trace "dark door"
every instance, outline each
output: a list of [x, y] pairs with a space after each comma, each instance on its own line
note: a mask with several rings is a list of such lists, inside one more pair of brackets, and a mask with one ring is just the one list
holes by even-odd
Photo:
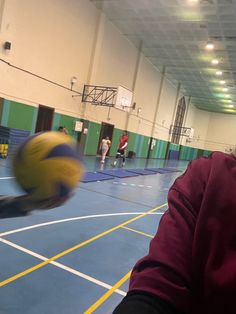
[[[100, 149], [100, 144], [103, 138], [106, 138], [108, 136], [111, 141], [112, 141], [113, 132], [114, 128], [114, 125], [113, 125], [106, 123], [102, 122], [101, 128], [99, 141], [98, 144], [97, 152], [99, 155]], [[107, 154], [108, 157], [109, 155], [110, 149]]]
[[47, 131], [51, 130], [54, 113], [54, 108], [46, 107], [48, 106], [39, 105], [38, 112], [36, 127], [35, 131], [36, 133], [42, 131]]

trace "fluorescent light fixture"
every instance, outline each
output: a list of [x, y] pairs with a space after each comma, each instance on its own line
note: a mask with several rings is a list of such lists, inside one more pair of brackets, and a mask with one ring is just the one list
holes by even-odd
[[214, 59], [210, 62], [215, 65], [219, 64], [219, 60], [215, 59]]
[[204, 47], [208, 50], [213, 50], [214, 48], [214, 44], [211, 42], [207, 42], [206, 46]]
[[220, 83], [222, 85], [224, 85], [226, 82], [223, 80], [221, 80]]
[[189, 3], [196, 3], [200, 0], [188, 0]]
[[216, 75], [221, 76], [223, 74], [222, 71], [216, 71]]
[[230, 95], [228, 94], [225, 95], [226, 98], [230, 98]]
[[223, 88], [222, 90], [225, 92], [229, 91], [228, 90], [228, 88]]
[[230, 104], [232, 105], [228, 105], [228, 108], [234, 108], [234, 105]]

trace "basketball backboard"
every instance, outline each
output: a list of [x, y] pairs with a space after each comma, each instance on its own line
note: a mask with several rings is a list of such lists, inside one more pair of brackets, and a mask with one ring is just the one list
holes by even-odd
[[172, 134], [180, 136], [185, 136], [189, 138], [193, 138], [194, 134], [194, 129], [190, 127], [184, 127], [173, 125], [172, 126], [171, 124], [169, 133]]
[[114, 107], [121, 110], [129, 112], [131, 110], [132, 106], [133, 92], [126, 88], [122, 86], [119, 86], [117, 90], [117, 94], [115, 103]]
[[97, 106], [103, 106], [112, 107], [128, 112], [133, 108], [134, 108], [132, 102], [133, 96], [133, 92], [126, 88], [122, 86], [114, 87], [103, 86], [91, 85], [84, 85], [84, 87], [82, 95], [82, 102], [89, 103], [90, 103]]
[[89, 103], [90, 103], [97, 106], [101, 106], [114, 107], [117, 94], [117, 88], [115, 87], [102, 86], [92, 85], [84, 85], [84, 87], [82, 95], [82, 102]]

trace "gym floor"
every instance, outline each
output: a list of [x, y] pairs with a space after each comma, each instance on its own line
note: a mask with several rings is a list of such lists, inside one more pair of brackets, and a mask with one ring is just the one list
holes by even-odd
[[[110, 314], [128, 290], [129, 273], [137, 260], [148, 252], [149, 242], [156, 231], [160, 220], [167, 207], [166, 203], [168, 190], [181, 171], [161, 174], [145, 175], [134, 177], [87, 183], [81, 183], [76, 190], [74, 197], [63, 206], [56, 209], [45, 211], [35, 211], [29, 216], [25, 217], [0, 220], [0, 249], [1, 253], [0, 264], [0, 294], [1, 298], [0, 313], [15, 314], [54, 314], [59, 313], [76, 314], [89, 313]], [[9, 160], [0, 160], [0, 194], [21, 194], [12, 177]], [[125, 168], [166, 167], [174, 167], [184, 172], [188, 162], [157, 160], [137, 160], [127, 160]], [[95, 171], [101, 169], [100, 159], [93, 157], [85, 157], [86, 171]], [[104, 168], [110, 168], [111, 161], [107, 159]]]

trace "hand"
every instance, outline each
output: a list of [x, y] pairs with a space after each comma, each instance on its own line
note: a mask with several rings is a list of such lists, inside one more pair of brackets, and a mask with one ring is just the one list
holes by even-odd
[[22, 201], [24, 202], [25, 206], [27, 209], [27, 211], [31, 211], [36, 209], [40, 209], [45, 210], [55, 208], [63, 205], [68, 199], [72, 197], [72, 194], [68, 195], [64, 197], [57, 197], [59, 196], [49, 198], [44, 200], [38, 200], [34, 199], [32, 195], [29, 194], [22, 197]]

